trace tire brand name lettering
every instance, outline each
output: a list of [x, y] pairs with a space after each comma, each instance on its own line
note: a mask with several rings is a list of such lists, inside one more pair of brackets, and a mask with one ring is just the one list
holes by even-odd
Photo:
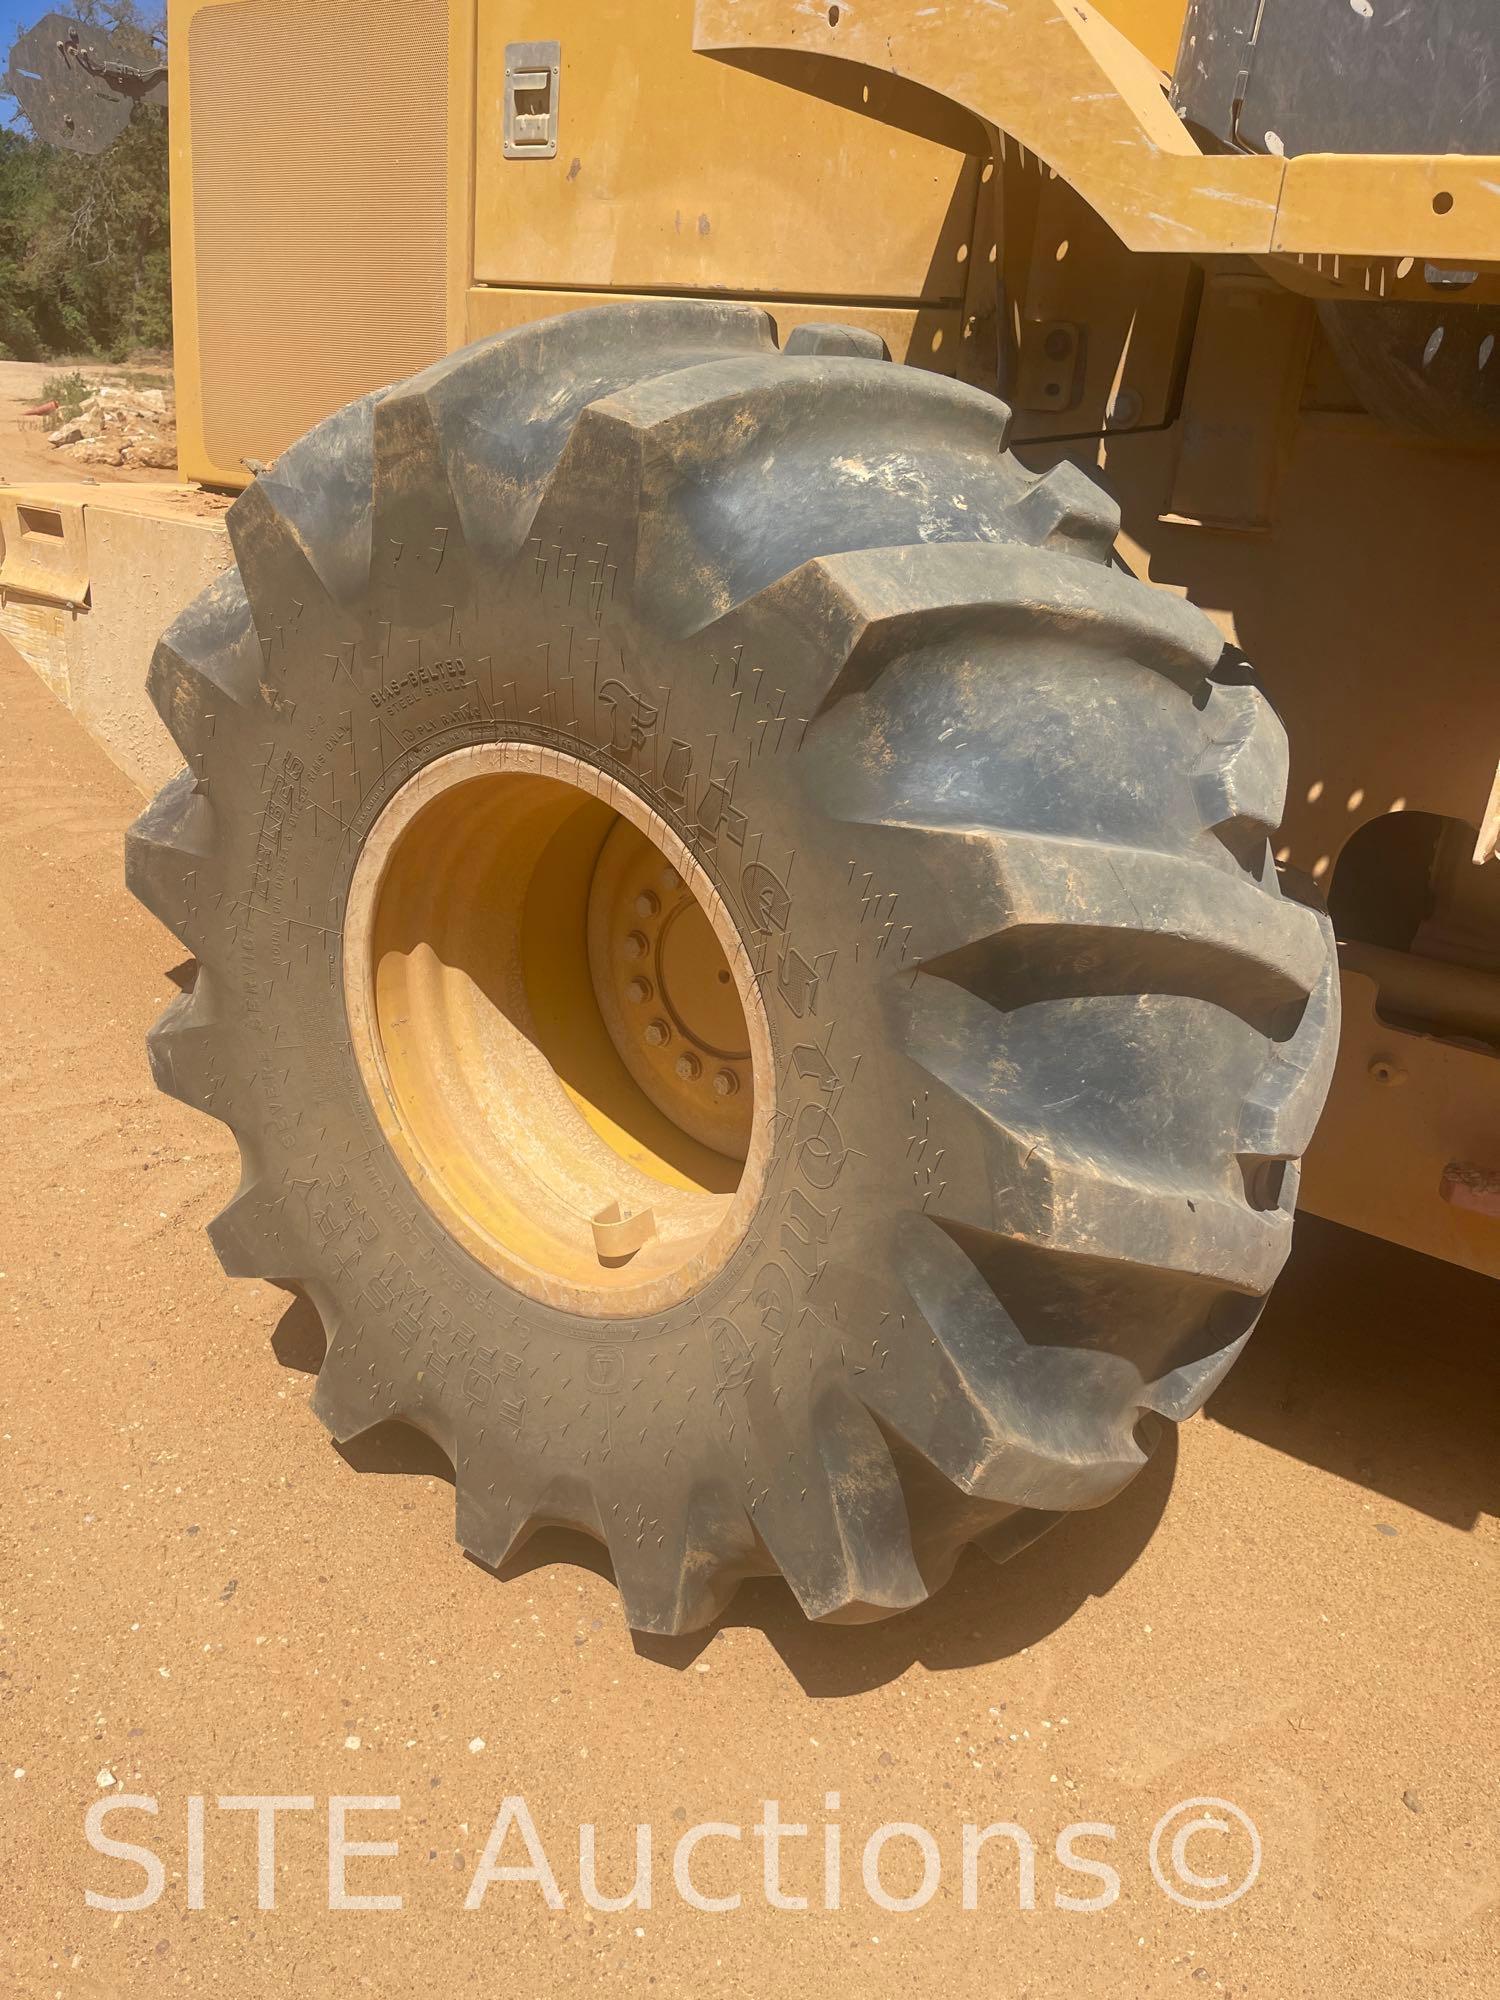
[[370, 699], [375, 709], [382, 712], [402, 708], [440, 688], [463, 684], [468, 677], [463, 657], [452, 657], [414, 668], [400, 678], [371, 692]]

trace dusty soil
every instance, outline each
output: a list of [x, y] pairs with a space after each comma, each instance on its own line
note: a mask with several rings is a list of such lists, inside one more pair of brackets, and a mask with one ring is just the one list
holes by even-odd
[[[0, 360], [0, 482], [18, 483], [40, 479], [119, 483], [158, 483], [176, 477], [173, 472], [128, 465], [114, 467], [103, 465], [82, 466], [49, 445], [47, 432], [60, 421], [56, 417], [43, 420], [40, 427], [23, 416], [24, 409], [41, 401], [44, 381], [51, 375], [67, 373], [76, 367], [94, 383], [121, 381], [127, 371], [93, 361], [32, 363]], [[162, 370], [158, 386], [170, 386], [170, 369]]]
[[[1310, 1220], [1251, 1350], [1208, 1412], [1109, 1510], [1072, 1520], [1003, 1571], [974, 1556], [921, 1613], [865, 1630], [810, 1630], [776, 1586], [748, 1588], [717, 1631], [685, 1643], [634, 1645], [588, 1545], [554, 1539], [498, 1580], [455, 1551], [446, 1468], [400, 1432], [339, 1453], [305, 1407], [321, 1343], [316, 1321], [270, 1287], [225, 1280], [201, 1232], [237, 1180], [228, 1134], [152, 1091], [141, 1037], [175, 987], [181, 952], [120, 886], [121, 831], [140, 803], [67, 714], [20, 667], [0, 668], [0, 1302], [9, 1380], [3, 1439], [5, 1543], [0, 1992], [36, 1999], [206, 1989], [260, 1995], [595, 1989], [673, 1994], [1150, 1995], [1492, 1995], [1500, 1943], [1500, 1724], [1496, 1724], [1498, 1295], [1488, 1284]], [[1146, 1841], [1167, 1808], [1200, 1795], [1233, 1801], [1259, 1828], [1263, 1866], [1252, 1889], [1220, 1910], [1181, 1908], [1152, 1881]], [[942, 1885], [924, 1909], [890, 1913], [862, 1888], [859, 1855], [869, 1832], [888, 1821], [919, 1822], [938, 1843]], [[464, 1896], [504, 1795], [523, 1794], [566, 1901], [550, 1910], [535, 1882], [497, 1882], [471, 1913]], [[400, 1811], [352, 1816], [350, 1838], [399, 1840], [398, 1856], [348, 1862], [350, 1891], [403, 1895], [400, 1912], [328, 1910], [328, 1795], [399, 1796]], [[118, 1811], [106, 1831], [159, 1850], [167, 1871], [161, 1899], [134, 1914], [86, 1907], [85, 1892], [132, 1895], [142, 1869], [87, 1846], [85, 1811], [113, 1793], [155, 1797], [160, 1812]], [[1038, 1845], [1036, 1909], [1022, 1912], [1004, 1839], [987, 1848], [978, 1909], [963, 1908], [958, 1848], [963, 1821], [1017, 1821]], [[577, 1825], [597, 1821], [602, 1889], [623, 1892], [635, 1822], [655, 1828], [655, 1904], [608, 1915], [580, 1898]], [[1072, 1820], [1111, 1824], [1118, 1838], [1081, 1841], [1123, 1878], [1119, 1900], [1096, 1914], [1056, 1906], [1101, 1886], [1055, 1861], [1056, 1833]], [[317, 1805], [279, 1818], [273, 1911], [257, 1910], [255, 1825], [218, 1796], [299, 1794]], [[752, 1828], [766, 1797], [813, 1836], [784, 1843], [783, 1880], [811, 1909], [768, 1908]], [[692, 1864], [700, 1891], [744, 1895], [735, 1912], [695, 1911], [673, 1889], [672, 1845], [703, 1820], [741, 1824], [743, 1842], [705, 1841]], [[186, 1798], [207, 1796], [203, 1909], [188, 1909]], [[1207, 1832], [1183, 1852], [1197, 1874], [1243, 1876], [1248, 1851]], [[843, 1827], [843, 1907], [823, 1909], [822, 1831]], [[910, 1894], [922, 1871], [913, 1843], [885, 1850], [885, 1891]]]

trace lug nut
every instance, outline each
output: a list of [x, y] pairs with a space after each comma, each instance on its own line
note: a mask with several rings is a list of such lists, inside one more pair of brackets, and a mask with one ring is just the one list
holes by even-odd
[[639, 959], [645, 956], [649, 948], [647, 939], [644, 934], [638, 931], [631, 931], [624, 940], [623, 949], [625, 957], [632, 960]]
[[702, 1065], [698, 1056], [690, 1051], [686, 1051], [677, 1058], [675, 1065], [675, 1072], [680, 1079], [687, 1082], [695, 1081], [701, 1074]]
[[644, 1030], [644, 1038], [649, 1047], [662, 1048], [670, 1041], [671, 1031], [666, 1022], [658, 1018], [651, 1021]]
[[625, 989], [626, 999], [633, 1004], [641, 1004], [650, 999], [653, 991], [651, 983], [647, 980], [638, 976], [629, 980]]
[[740, 1080], [734, 1071], [722, 1069], [714, 1075], [712, 1086], [715, 1095], [722, 1099], [728, 1099], [737, 1093], [740, 1087]]
[[659, 879], [663, 888], [669, 892], [679, 887], [681, 883], [681, 877], [675, 869], [669, 865], [662, 869]]
[[647, 919], [655, 917], [660, 911], [660, 900], [652, 890], [644, 890], [635, 899], [634, 907], [638, 916]]

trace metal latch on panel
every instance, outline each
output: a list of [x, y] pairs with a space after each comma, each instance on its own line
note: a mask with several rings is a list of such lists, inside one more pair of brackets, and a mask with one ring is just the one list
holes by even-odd
[[560, 65], [559, 41], [513, 43], [506, 45], [503, 120], [503, 154], [506, 159], [551, 158], [556, 156]]

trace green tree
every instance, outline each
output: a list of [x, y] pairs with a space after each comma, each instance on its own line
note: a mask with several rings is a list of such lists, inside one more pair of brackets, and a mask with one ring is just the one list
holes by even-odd
[[28, 220], [36, 201], [38, 149], [13, 129], [0, 127], [0, 353], [23, 359], [37, 358], [41, 351], [41, 340], [31, 312], [32, 299], [23, 283], [22, 272], [29, 250]]
[[[0, 127], [0, 347], [20, 358], [67, 352], [118, 356], [140, 346], [167, 347], [171, 338], [167, 114], [159, 108], [138, 106], [121, 138], [101, 155], [88, 156], [48, 146], [14, 130]], [[120, 32], [131, 60], [150, 61], [154, 17], [130, 0], [79, 0], [75, 10], [85, 26], [105, 26]]]

